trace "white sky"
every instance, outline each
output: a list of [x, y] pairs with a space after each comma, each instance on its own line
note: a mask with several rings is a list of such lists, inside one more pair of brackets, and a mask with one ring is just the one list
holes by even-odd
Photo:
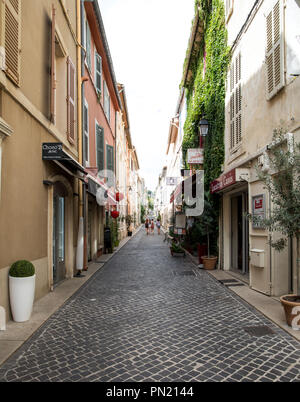
[[126, 93], [132, 141], [137, 150], [140, 166], [140, 175], [145, 178], [147, 188], [154, 190], [157, 184], [159, 175], [165, 162], [170, 118], [174, 117], [179, 94], [179, 85], [182, 77], [183, 67], [194, 11], [194, 0], [98, 0], [115, 71], [117, 82], [124, 84]]

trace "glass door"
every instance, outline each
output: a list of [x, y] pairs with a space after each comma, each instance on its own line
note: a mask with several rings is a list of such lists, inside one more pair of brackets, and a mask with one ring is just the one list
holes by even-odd
[[54, 192], [53, 209], [53, 280], [54, 284], [56, 284], [65, 278], [65, 197], [57, 191]]

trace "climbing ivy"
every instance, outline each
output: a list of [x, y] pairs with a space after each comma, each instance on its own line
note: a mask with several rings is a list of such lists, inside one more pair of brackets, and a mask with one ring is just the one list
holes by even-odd
[[[204, 29], [204, 34], [198, 50], [192, 54], [189, 68], [192, 73], [192, 76], [186, 86], [187, 116], [184, 128], [184, 135], [182, 147], [183, 155], [183, 159], [187, 169], [186, 157], [187, 149], [198, 147], [199, 143], [198, 125], [202, 116], [206, 117], [210, 124], [209, 133], [205, 140], [204, 160], [205, 182], [205, 189], [209, 190], [209, 185], [221, 172], [221, 166], [224, 160], [224, 137], [225, 115], [225, 83], [229, 58], [229, 49], [227, 46], [227, 34], [225, 26], [225, 18], [223, 0], [196, 0], [195, 5]], [[206, 66], [204, 75], [204, 62]]]
[[[190, 168], [186, 160], [187, 149], [199, 147], [199, 136], [198, 127], [201, 117], [205, 117], [209, 122], [209, 135], [205, 138], [204, 155], [204, 180], [205, 192], [209, 191], [210, 183], [221, 174], [221, 167], [224, 161], [224, 139], [225, 117], [225, 85], [228, 65], [230, 58], [230, 51], [227, 45], [227, 32], [225, 26], [225, 18], [224, 5], [222, 0], [195, 0], [195, 10], [199, 15], [200, 24], [202, 24], [204, 33], [200, 43], [194, 47], [189, 64], [190, 77], [187, 82], [180, 84], [185, 86], [185, 90], [187, 106], [187, 116], [184, 127], [184, 134], [182, 146], [183, 160], [185, 164], [185, 168]], [[210, 201], [217, 212], [218, 211], [219, 201], [217, 197], [210, 195]], [[212, 239], [216, 251], [217, 235], [217, 231], [214, 239]], [[215, 218], [216, 230], [218, 226], [218, 213]], [[184, 68], [186, 68], [187, 60], [188, 56], [185, 61]]]

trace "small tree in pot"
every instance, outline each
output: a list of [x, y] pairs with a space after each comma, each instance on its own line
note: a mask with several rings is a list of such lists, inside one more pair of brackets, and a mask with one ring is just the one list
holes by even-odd
[[283, 129], [275, 129], [273, 135], [273, 139], [268, 156], [269, 162], [269, 169], [256, 168], [257, 174], [259, 178], [264, 184], [269, 193], [273, 205], [268, 217], [261, 219], [249, 215], [249, 217], [254, 223], [258, 222], [271, 231], [275, 231], [280, 233], [284, 236], [276, 241], [270, 241], [270, 245], [278, 251], [282, 251], [287, 244], [287, 240], [296, 240], [296, 248], [297, 258], [296, 263], [297, 291], [297, 295], [285, 295], [281, 297], [281, 302], [285, 310], [287, 323], [291, 326], [297, 325], [296, 320], [300, 325], [300, 315], [296, 316], [300, 311], [300, 143], [296, 144], [292, 135], [285, 133]]
[[203, 233], [207, 239], [207, 248], [208, 256], [202, 256], [203, 264], [205, 269], [209, 269], [210, 270], [215, 268], [217, 260], [217, 256], [211, 254], [212, 248], [214, 247], [211, 243], [211, 235], [218, 232], [217, 221], [217, 212], [214, 205], [213, 206], [213, 201], [209, 192], [205, 192], [204, 199], [204, 209], [203, 213], [200, 217], [200, 226]]
[[132, 215], [127, 215], [125, 219], [126, 219], [127, 230], [128, 236], [132, 236], [132, 225], [133, 219]]

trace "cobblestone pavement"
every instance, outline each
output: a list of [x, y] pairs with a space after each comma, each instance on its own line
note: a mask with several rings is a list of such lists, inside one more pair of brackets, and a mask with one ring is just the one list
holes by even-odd
[[[100, 381], [104, 382], [119, 381], [165, 381], [169, 382], [182, 381], [300, 381], [300, 352], [299, 343], [203, 270], [198, 270], [187, 258], [171, 257], [169, 249], [163, 241], [163, 236], [147, 236], [142, 229], [70, 299], [0, 368], [0, 381]], [[247, 331], [247, 327], [267, 326], [268, 333], [262, 336], [255, 336]]]

